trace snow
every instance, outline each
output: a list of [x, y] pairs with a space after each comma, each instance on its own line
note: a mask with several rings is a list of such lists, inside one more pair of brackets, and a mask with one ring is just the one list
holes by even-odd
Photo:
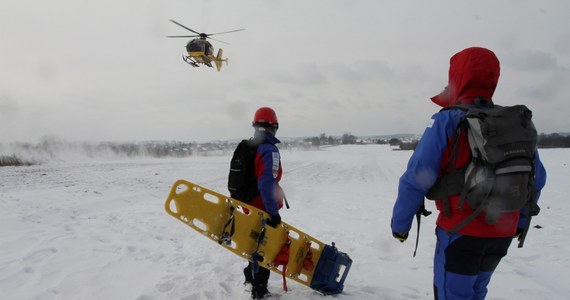
[[[68, 161], [56, 160], [32, 167], [0, 167], [0, 299], [250, 299], [242, 283], [245, 261], [215, 244], [164, 212], [164, 202], [171, 186], [178, 179], [186, 179], [225, 194], [230, 156], [214, 156], [171, 159], [92, 159], [76, 157]], [[281, 151], [284, 173], [282, 183], [291, 206], [290, 210], [282, 210], [283, 219], [326, 243], [335, 242], [338, 248], [352, 257], [353, 264], [345, 284], [345, 293], [335, 296], [325, 296], [289, 280], [289, 293], [282, 292], [280, 275], [273, 273], [268, 288], [281, 299], [432, 299], [432, 259], [435, 242], [434, 229], [435, 215], [423, 219], [417, 257], [412, 259], [416, 234], [414, 226], [407, 242], [403, 244], [392, 238], [389, 223], [399, 178], [406, 167], [411, 151], [392, 151], [387, 145], [349, 145], [310, 151]], [[518, 250], [514, 243], [508, 255], [499, 266], [490, 285], [488, 299], [570, 299], [570, 288], [567, 277], [570, 269], [570, 241], [568, 215], [570, 204], [566, 185], [570, 180], [568, 149], [543, 149], [540, 154], [550, 176], [541, 198], [542, 212], [532, 223], [543, 227], [531, 229], [524, 248]], [[428, 209], [434, 210], [433, 203], [427, 202]]]

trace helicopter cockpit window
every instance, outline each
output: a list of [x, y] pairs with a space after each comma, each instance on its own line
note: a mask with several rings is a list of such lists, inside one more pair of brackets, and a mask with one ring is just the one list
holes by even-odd
[[196, 39], [189, 42], [186, 47], [188, 52], [205, 52], [206, 48], [204, 41], [197, 39]]

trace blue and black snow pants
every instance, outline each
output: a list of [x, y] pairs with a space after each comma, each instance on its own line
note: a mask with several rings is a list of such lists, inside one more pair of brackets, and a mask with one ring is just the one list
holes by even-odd
[[487, 292], [487, 287], [493, 273], [500, 261], [507, 253], [507, 251], [512, 241], [512, 237], [502, 238], [492, 238], [465, 236], [458, 234], [449, 235], [446, 231], [438, 227], [436, 230], [437, 241], [434, 259], [434, 298], [437, 300], [476, 300], [485, 299]]

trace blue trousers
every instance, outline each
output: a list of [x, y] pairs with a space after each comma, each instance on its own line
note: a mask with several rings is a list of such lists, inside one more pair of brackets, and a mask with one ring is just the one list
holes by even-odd
[[436, 230], [437, 241], [434, 259], [434, 298], [437, 300], [476, 300], [485, 299], [487, 292], [487, 286], [491, 279], [493, 273], [500, 261], [506, 254], [512, 240], [512, 237], [504, 238], [492, 238], [465, 236], [458, 234], [449, 235], [446, 231], [438, 227]]

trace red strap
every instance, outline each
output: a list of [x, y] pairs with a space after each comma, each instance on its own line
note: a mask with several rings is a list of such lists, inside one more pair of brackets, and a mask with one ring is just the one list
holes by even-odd
[[287, 264], [284, 264], [283, 267], [282, 272], [283, 284], [283, 288], [286, 293], [288, 290], [286, 280], [286, 272]]
[[288, 262], [289, 258], [289, 254], [290, 240], [288, 239], [286, 243], [283, 246], [280, 251], [277, 255], [274, 261], [274, 265], [277, 266], [282, 265], [286, 265]]
[[312, 271], [314, 268], [314, 263], [312, 262], [313, 254], [310, 247], [311, 243], [309, 242], [306, 244], [307, 248], [307, 254], [303, 262], [303, 269], [305, 269], [309, 271]]
[[277, 267], [281, 265], [283, 265], [282, 271], [283, 283], [283, 288], [286, 293], [288, 290], [286, 282], [286, 270], [289, 258], [290, 247], [290, 243], [291, 243], [290, 239], [288, 238], [286, 242], [283, 246], [280, 251], [277, 255], [274, 261], [274, 265]]

